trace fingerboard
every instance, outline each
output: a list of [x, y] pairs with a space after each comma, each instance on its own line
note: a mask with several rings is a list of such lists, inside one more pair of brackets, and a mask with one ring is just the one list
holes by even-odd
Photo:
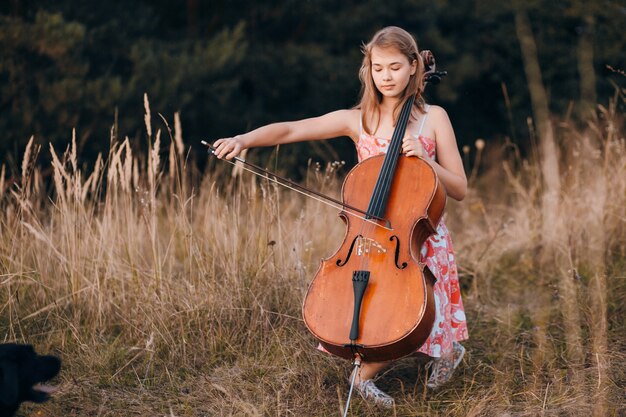
[[407, 100], [403, 106], [390, 143], [381, 168], [368, 208], [367, 212], [376, 217], [382, 218], [384, 215], [391, 187], [401, 150], [402, 142], [408, 123], [415, 96], [411, 95]]

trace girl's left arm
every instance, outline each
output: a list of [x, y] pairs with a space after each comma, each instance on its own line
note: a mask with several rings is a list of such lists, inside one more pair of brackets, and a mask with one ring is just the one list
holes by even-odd
[[457, 144], [456, 138], [449, 118], [446, 111], [442, 108], [438, 106], [432, 106], [429, 112], [430, 121], [434, 127], [437, 159], [437, 161], [429, 160], [446, 189], [448, 195], [458, 201], [463, 200], [467, 192], [467, 179]]

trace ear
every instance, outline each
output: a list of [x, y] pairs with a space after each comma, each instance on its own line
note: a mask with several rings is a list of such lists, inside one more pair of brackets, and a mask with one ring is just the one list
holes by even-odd
[[417, 60], [414, 59], [411, 63], [411, 70], [410, 74], [411, 76], [416, 74], [418, 64]]
[[7, 405], [14, 405], [18, 400], [18, 380], [17, 367], [15, 363], [11, 363], [5, 360], [0, 363], [0, 403]]

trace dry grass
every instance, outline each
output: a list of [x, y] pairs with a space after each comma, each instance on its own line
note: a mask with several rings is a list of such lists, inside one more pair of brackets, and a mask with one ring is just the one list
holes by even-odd
[[[334, 210], [243, 174], [230, 177], [224, 164], [201, 176], [186, 159], [178, 116], [169, 135], [152, 131], [149, 104], [146, 98], [147, 129], [151, 145], [146, 156], [134, 154], [128, 141], [114, 142], [109, 154], [86, 171], [78, 165], [75, 139], [63, 155], [50, 148], [55, 174], [50, 198], [34, 161], [40, 150], [29, 141], [19, 185], [4, 189], [4, 175], [0, 176], [0, 306], [0, 326], [7, 341], [34, 343], [39, 350], [56, 353], [64, 359], [60, 392], [46, 405], [24, 407], [23, 415], [78, 416], [184, 416], [339, 415], [347, 392], [348, 363], [317, 352], [299, 314], [303, 295], [321, 257], [329, 255], [342, 239], [343, 227]], [[622, 115], [615, 108], [619, 95], [609, 108], [600, 108], [601, 119], [580, 130], [566, 123], [556, 127], [561, 147], [558, 239], [550, 251], [541, 246], [541, 174], [537, 158], [521, 159], [511, 147], [481, 156], [490, 168], [472, 178], [470, 194], [461, 204], [450, 204], [447, 217], [459, 256], [471, 339], [467, 342], [468, 354], [454, 381], [435, 393], [424, 389], [424, 365], [417, 359], [402, 359], [386, 373], [380, 384], [397, 398], [397, 408], [390, 415], [435, 416], [622, 416], [626, 411], [626, 332], [622, 321], [626, 311], [626, 153]], [[328, 193], [340, 188], [335, 165], [310, 171], [309, 182]], [[351, 415], [381, 415], [379, 411], [354, 398]], [[170, 138], [167, 159], [159, 153]]]

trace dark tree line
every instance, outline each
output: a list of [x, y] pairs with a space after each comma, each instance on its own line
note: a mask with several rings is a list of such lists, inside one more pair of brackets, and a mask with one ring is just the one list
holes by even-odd
[[[378, 29], [387, 25], [401, 26], [415, 35], [421, 48], [433, 50], [440, 68], [450, 73], [443, 83], [427, 91], [428, 101], [444, 106], [449, 112], [461, 144], [470, 143], [479, 136], [491, 140], [508, 136], [523, 147], [528, 136], [527, 117], [531, 115], [529, 95], [514, 20], [513, 2], [486, 0], [447, 1], [415, 0], [384, 2], [377, 0], [286, 0], [262, 2], [240, 0], [134, 1], [11, 1], [0, 3], [0, 161], [19, 160], [29, 137], [34, 134], [38, 143], [66, 144], [76, 126], [82, 157], [88, 161], [108, 149], [112, 124], [117, 123], [119, 136], [129, 136], [137, 147], [144, 145], [143, 118], [143, 93], [149, 96], [152, 110], [172, 121], [174, 112], [180, 111], [186, 143], [194, 145], [201, 139], [212, 139], [239, 133], [269, 122], [313, 116], [355, 104], [359, 90], [357, 74], [361, 59], [360, 46]], [[524, 2], [535, 35], [543, 78], [553, 114], [561, 115], [572, 110], [577, 119], [584, 122], [596, 102], [604, 102], [615, 92], [612, 83], [624, 81], [606, 67], [626, 68], [626, 7], [621, 1], [533, 0]], [[350, 162], [353, 154], [346, 141], [337, 141], [320, 156], [320, 146], [303, 145], [281, 150], [282, 163], [303, 165], [308, 156], [335, 158], [334, 151]]]

